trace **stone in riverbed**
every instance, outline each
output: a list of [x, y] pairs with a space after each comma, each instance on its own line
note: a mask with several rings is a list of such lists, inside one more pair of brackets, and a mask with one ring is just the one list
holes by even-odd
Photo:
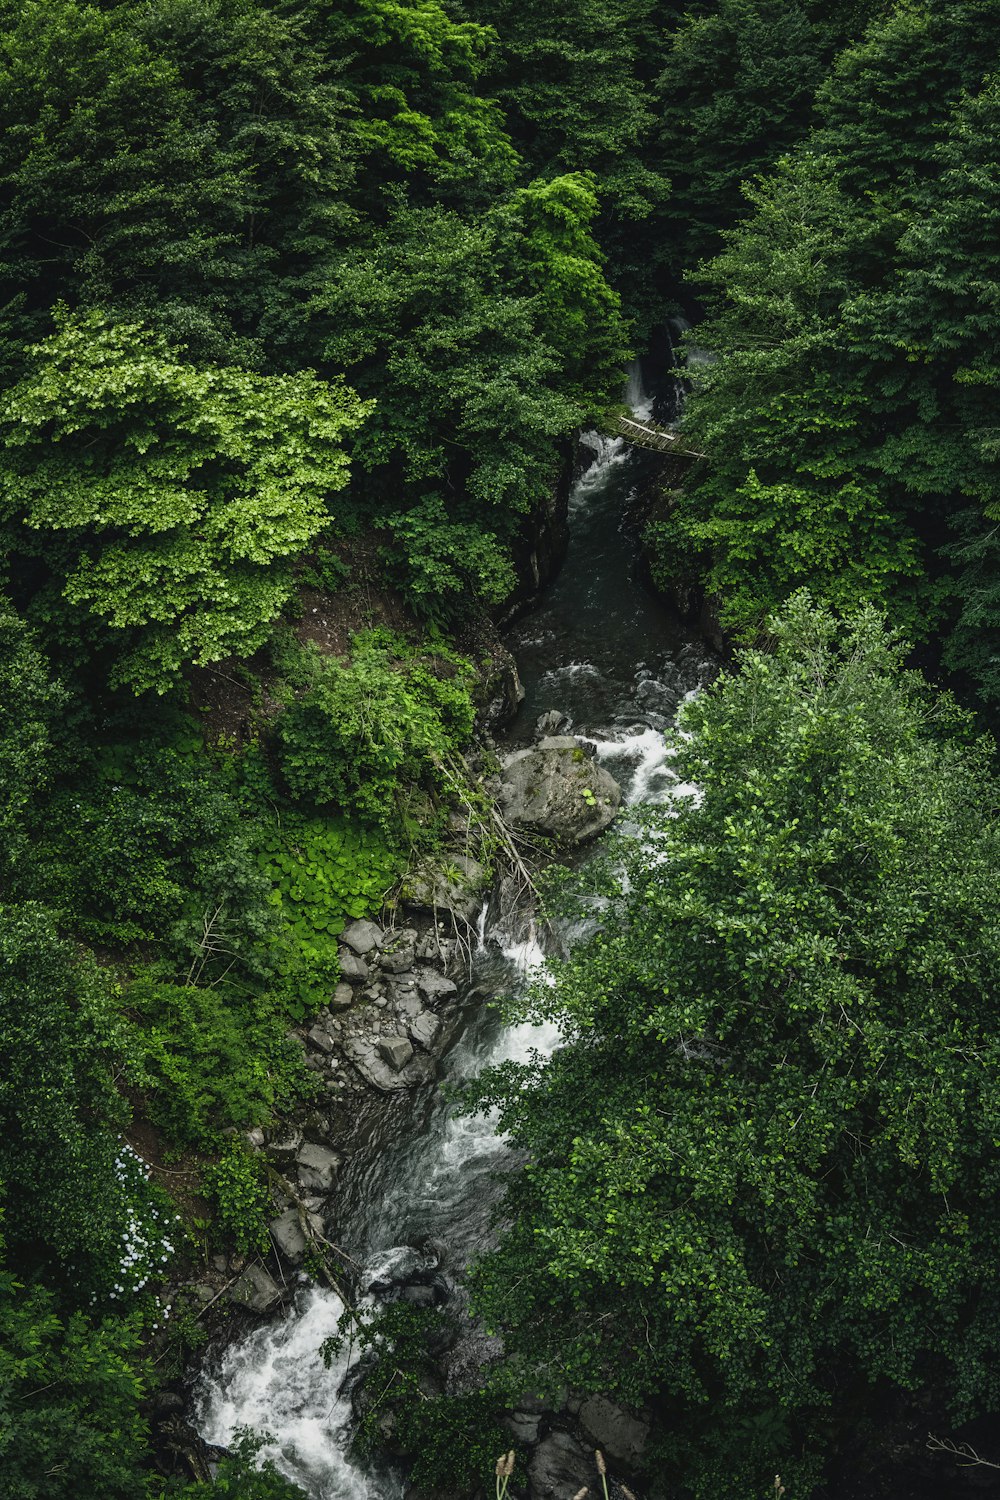
[[515, 827], [527, 828], [550, 837], [563, 847], [572, 847], [596, 836], [611, 824], [620, 808], [621, 790], [614, 778], [601, 766], [589, 758], [578, 740], [570, 736], [544, 738], [535, 748], [517, 751], [505, 757], [498, 801], [507, 820]]
[[548, 1500], [552, 1497], [563, 1497], [577, 1492], [580, 1488], [593, 1486], [597, 1477], [593, 1459], [569, 1433], [557, 1430], [548, 1434], [536, 1448], [529, 1463], [530, 1493], [534, 1500]]
[[308, 1033], [308, 1037], [316, 1049], [325, 1054], [331, 1053], [334, 1049], [334, 1041], [328, 1031], [322, 1026], [318, 1024], [312, 1027]]
[[350, 984], [343, 982], [336, 986], [335, 990], [328, 1003], [332, 1010], [340, 1011], [349, 1008], [354, 1002], [354, 992]]
[[380, 959], [380, 967], [388, 973], [397, 974], [406, 972], [412, 968], [415, 960], [417, 932], [412, 929], [403, 929], [387, 942]]
[[408, 876], [402, 888], [402, 895], [408, 905], [424, 911], [450, 912], [467, 924], [472, 924], [482, 904], [484, 892], [489, 880], [488, 872], [478, 861], [462, 853], [447, 854], [437, 862], [422, 865]]
[[645, 1452], [650, 1432], [650, 1425], [605, 1396], [595, 1395], [583, 1402], [579, 1412], [579, 1420], [587, 1433], [607, 1456], [629, 1467], [635, 1467]]
[[342, 1159], [334, 1152], [323, 1146], [312, 1143], [305, 1143], [297, 1153], [296, 1160], [299, 1167], [299, 1181], [305, 1191], [326, 1194], [333, 1189], [335, 1177]]
[[282, 1291], [265, 1269], [257, 1264], [250, 1264], [231, 1289], [229, 1295], [232, 1302], [256, 1312], [264, 1313], [282, 1298]]
[[[276, 1247], [293, 1268], [299, 1266], [305, 1258], [307, 1246], [307, 1239], [300, 1222], [298, 1210], [294, 1207], [287, 1210], [270, 1224], [269, 1228], [272, 1239]], [[322, 1221], [316, 1214], [306, 1214], [306, 1222], [316, 1233], [322, 1232]]]
[[432, 1051], [435, 1043], [441, 1031], [442, 1023], [438, 1017], [429, 1012], [423, 1012], [409, 1025], [409, 1034], [414, 1042], [428, 1052]]
[[398, 1036], [390, 1036], [378, 1042], [378, 1051], [385, 1062], [397, 1072], [401, 1071], [414, 1056], [413, 1047], [406, 1038]]
[[340, 939], [360, 957], [365, 958], [375, 950], [381, 948], [384, 936], [382, 928], [375, 923], [368, 920], [355, 920], [344, 929]]
[[435, 1005], [457, 994], [458, 987], [455, 982], [434, 970], [423, 970], [417, 973], [417, 985], [420, 991], [431, 1005]]
[[367, 982], [369, 975], [369, 970], [366, 962], [349, 949], [341, 949], [340, 956], [340, 968], [343, 979], [351, 985], [361, 985]]

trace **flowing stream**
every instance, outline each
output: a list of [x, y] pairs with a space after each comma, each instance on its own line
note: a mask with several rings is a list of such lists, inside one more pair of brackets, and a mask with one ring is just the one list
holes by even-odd
[[[509, 634], [527, 694], [508, 736], [511, 743], [528, 742], [537, 716], [553, 708], [571, 720], [573, 730], [596, 743], [598, 758], [622, 784], [628, 803], [665, 800], [679, 793], [660, 732], [674, 718], [679, 704], [711, 670], [706, 651], [682, 631], [667, 608], [641, 587], [637, 547], [622, 518], [650, 459], [621, 441], [588, 434], [583, 448], [587, 463], [570, 497], [571, 540], [565, 564], [539, 605]], [[435, 1088], [396, 1139], [353, 1158], [345, 1185], [338, 1231], [340, 1245], [366, 1270], [360, 1286], [370, 1294], [413, 1275], [456, 1279], [471, 1256], [489, 1243], [491, 1219], [500, 1188], [493, 1175], [512, 1158], [489, 1116], [456, 1117]], [[393, 1470], [362, 1468], [347, 1456], [352, 1416], [349, 1397], [343, 1391], [350, 1358], [325, 1368], [318, 1350], [336, 1330], [343, 1305], [333, 1293], [304, 1282], [289, 1313], [229, 1347], [199, 1378], [195, 1392], [195, 1424], [208, 1442], [226, 1446], [241, 1427], [270, 1435], [263, 1453], [316, 1500], [398, 1500], [404, 1491], [401, 1476]], [[445, 1060], [442, 1081], [455, 1085], [498, 1061], [550, 1055], [560, 1041], [554, 1026], [503, 1026], [491, 1005], [470, 1005], [465, 1029]], [[521, 930], [503, 931], [486, 910], [471, 984], [484, 999], [521, 987], [545, 957], [527, 917]], [[627, 401], [640, 416], [653, 411], [636, 364], [630, 372]]]

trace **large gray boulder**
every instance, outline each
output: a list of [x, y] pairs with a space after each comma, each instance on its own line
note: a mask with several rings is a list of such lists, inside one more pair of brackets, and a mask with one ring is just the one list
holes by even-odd
[[296, 1157], [299, 1179], [304, 1191], [325, 1194], [332, 1191], [336, 1174], [341, 1162], [340, 1157], [328, 1148], [308, 1141], [299, 1150]]
[[381, 1044], [371, 1039], [358, 1037], [345, 1040], [343, 1051], [366, 1083], [382, 1093], [394, 1093], [417, 1087], [433, 1078], [435, 1071], [433, 1059], [425, 1054], [414, 1055], [412, 1046], [407, 1038], [394, 1038], [390, 1040], [402, 1041], [409, 1052], [409, 1060], [397, 1070], [382, 1054]]
[[358, 919], [349, 923], [341, 935], [341, 942], [345, 943], [357, 956], [365, 958], [383, 945], [383, 930], [377, 923], [363, 919]]
[[611, 774], [589, 757], [579, 741], [571, 736], [544, 737], [535, 747], [514, 752], [504, 759], [498, 802], [509, 824], [546, 835], [565, 847], [573, 847], [601, 833], [616, 818], [621, 802], [621, 789]]
[[367, 983], [369, 976], [369, 971], [367, 963], [348, 948], [341, 948], [340, 953], [340, 967], [342, 979], [352, 986]]
[[[301, 1264], [305, 1257], [307, 1246], [307, 1240], [296, 1208], [290, 1208], [272, 1222], [269, 1227], [272, 1240], [278, 1250], [293, 1267]], [[322, 1232], [322, 1221], [316, 1214], [306, 1214], [306, 1221], [312, 1231], [317, 1233]]]
[[396, 1073], [400, 1072], [410, 1062], [414, 1055], [413, 1047], [405, 1037], [397, 1036], [390, 1036], [379, 1041], [377, 1045], [379, 1053], [383, 1059]]

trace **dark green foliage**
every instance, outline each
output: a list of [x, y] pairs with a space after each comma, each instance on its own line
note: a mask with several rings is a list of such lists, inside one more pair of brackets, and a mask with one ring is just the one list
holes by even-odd
[[139, 1327], [135, 1321], [112, 1317], [92, 1321], [79, 1313], [62, 1316], [52, 1295], [37, 1286], [24, 1287], [0, 1264], [0, 1466], [5, 1500], [77, 1500], [81, 1496], [100, 1496], [102, 1500], [147, 1500], [147, 1477], [143, 1472], [148, 1430], [138, 1408], [148, 1383], [139, 1350]]
[[341, 1334], [326, 1341], [322, 1351], [327, 1362], [349, 1342], [363, 1352], [364, 1385], [358, 1402], [361, 1418], [352, 1443], [359, 1456], [369, 1458], [383, 1449], [388, 1436], [394, 1450], [411, 1461], [411, 1482], [422, 1492], [453, 1491], [479, 1485], [495, 1468], [497, 1456], [508, 1451], [511, 1439], [499, 1421], [516, 1392], [502, 1372], [487, 1376], [481, 1388], [461, 1395], [446, 1395], [435, 1390], [439, 1378], [433, 1355], [454, 1339], [456, 1328], [446, 1314], [397, 1302], [370, 1309], [348, 1310], [341, 1319]]
[[12, 864], [24, 853], [26, 842], [22, 821], [30, 808], [43, 792], [52, 774], [52, 734], [54, 722], [67, 700], [66, 691], [54, 680], [48, 665], [23, 622], [6, 601], [0, 598], [0, 811], [0, 872]]
[[122, 944], [150, 941], [198, 980], [212, 980], [235, 965], [238, 975], [256, 971], [265, 960], [261, 949], [276, 928], [267, 902], [268, 884], [255, 865], [255, 831], [221, 775], [205, 755], [196, 731], [189, 723], [173, 740], [157, 746], [151, 733], [147, 745], [123, 743], [95, 748], [89, 773], [58, 789], [47, 803], [37, 833], [33, 858], [20, 875], [23, 886], [60, 904], [68, 923], [89, 940]]
[[277, 1109], [288, 1111], [315, 1093], [315, 1077], [304, 1069], [302, 1049], [286, 1036], [286, 1023], [271, 999], [224, 988], [172, 985], [139, 980], [128, 986], [123, 1003], [139, 1023], [136, 1045], [146, 1094], [148, 1115], [173, 1144], [213, 1149], [224, 1127], [248, 1128], [272, 1117]]
[[[0, 1050], [5, 1060], [0, 1091], [0, 1182], [5, 1188], [8, 1214], [7, 1239], [18, 1264], [52, 1260], [72, 1272], [73, 1281], [86, 1286], [114, 1228], [122, 1197], [115, 1184], [115, 1137], [109, 1132], [124, 1122], [125, 1108], [112, 1083], [112, 1068], [121, 1066], [126, 1040], [116, 1013], [115, 988], [90, 959], [81, 958], [57, 934], [51, 914], [37, 905], [5, 906], [0, 927]], [[61, 1211], [72, 1202], [73, 1214]]]
[[473, 675], [470, 665], [442, 646], [423, 651], [383, 631], [354, 637], [350, 661], [316, 655], [306, 659], [310, 686], [288, 705], [277, 726], [281, 769], [294, 795], [319, 804], [332, 804], [388, 831], [399, 827], [403, 810], [401, 795], [408, 782], [438, 792], [451, 785], [441, 766], [467, 745], [475, 715], [471, 694]]
[[346, 213], [337, 196], [350, 175], [339, 123], [350, 107], [340, 86], [320, 79], [321, 61], [304, 46], [295, 25], [256, 0], [163, 0], [95, 5], [79, 0], [4, 0], [0, 10], [0, 363], [5, 373], [22, 369], [26, 347], [48, 331], [48, 308], [61, 298], [74, 307], [107, 309], [118, 319], [138, 316], [189, 347], [197, 360], [284, 368], [300, 352], [303, 291], [316, 281]]
[[796, 0], [721, 0], [686, 11], [670, 37], [662, 72], [657, 80], [656, 142], [673, 190], [667, 207], [676, 236], [672, 252], [675, 271], [685, 271], [718, 248], [718, 232], [731, 226], [744, 213], [742, 187], [768, 168], [805, 133], [812, 117], [815, 92], [825, 78], [836, 49], [849, 39], [858, 18], [855, 4], [818, 5]]
[[712, 458], [659, 532], [661, 569], [694, 550], [728, 626], [751, 635], [791, 587], [804, 583], [839, 606], [859, 595], [884, 600], [913, 635], [944, 634], [946, 664], [969, 675], [987, 698], [996, 692], [996, 598], [993, 537], [998, 489], [992, 410], [996, 380], [995, 248], [998, 206], [991, 148], [997, 107], [995, 86], [985, 75], [1000, 62], [1000, 21], [993, 6], [969, 0], [953, 8], [904, 6], [843, 55], [820, 96], [820, 126], [769, 181], [747, 192], [752, 214], [702, 274], [716, 293], [716, 311], [698, 333], [718, 357], [698, 374], [690, 414], [691, 433]]
[[600, 928], [534, 997], [534, 1012], [560, 1016], [568, 1044], [546, 1067], [505, 1067], [477, 1088], [532, 1159], [507, 1190], [505, 1239], [476, 1269], [476, 1302], [512, 1353], [556, 1370], [571, 1388], [657, 1404], [664, 1440], [651, 1458], [661, 1476], [701, 1497], [761, 1492], [776, 1467], [807, 1494], [833, 1418], [853, 1431], [856, 1401], [885, 1383], [908, 1389], [932, 1379], [947, 1389], [957, 1418], [1000, 1400], [991, 1353], [1000, 1325], [990, 1269], [997, 1259], [997, 976], [1000, 971], [1000, 817], [987, 746], [970, 741], [963, 716], [900, 666], [900, 653], [871, 611], [841, 628], [799, 596], [774, 628], [774, 655], [752, 654], [690, 706], [672, 739], [677, 775], [701, 790], [650, 820], [646, 839], [621, 848], [625, 880], [613, 866], [583, 876], [583, 892], [605, 896]]

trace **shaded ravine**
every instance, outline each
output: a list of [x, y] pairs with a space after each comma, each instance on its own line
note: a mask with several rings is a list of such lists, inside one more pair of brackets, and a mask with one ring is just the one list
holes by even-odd
[[[673, 718], [681, 701], [711, 669], [705, 648], [690, 640], [665, 606], [642, 587], [637, 543], [623, 524], [629, 501], [650, 460], [619, 441], [590, 435], [585, 440], [586, 465], [570, 498], [571, 539], [564, 567], [537, 607], [512, 630], [509, 638], [526, 690], [524, 704], [507, 734], [511, 743], [527, 742], [538, 714], [554, 709], [571, 720], [573, 730], [596, 743], [598, 758], [622, 784], [627, 802], [664, 801], [679, 791], [660, 732]], [[357, 1153], [345, 1171], [338, 1242], [364, 1269], [362, 1292], [420, 1275], [454, 1281], [470, 1258], [489, 1243], [492, 1216], [500, 1188], [493, 1175], [513, 1158], [488, 1116], [455, 1117], [440, 1085], [412, 1109], [410, 1134]], [[350, 1401], [343, 1391], [349, 1356], [326, 1369], [319, 1347], [336, 1329], [343, 1305], [334, 1293], [303, 1282], [291, 1313], [228, 1346], [218, 1361], [202, 1370], [194, 1394], [194, 1423], [207, 1442], [226, 1446], [241, 1427], [271, 1435], [263, 1453], [316, 1500], [398, 1500], [404, 1481], [394, 1469], [364, 1469], [347, 1457], [352, 1417]], [[445, 1060], [440, 1083], [454, 1086], [502, 1060], [550, 1055], [560, 1040], [555, 1027], [505, 1026], [487, 1000], [520, 988], [544, 957], [527, 914], [506, 919], [504, 931], [486, 910], [470, 987], [475, 993], [464, 1030]], [[633, 370], [628, 402], [636, 412], [651, 411]]]

